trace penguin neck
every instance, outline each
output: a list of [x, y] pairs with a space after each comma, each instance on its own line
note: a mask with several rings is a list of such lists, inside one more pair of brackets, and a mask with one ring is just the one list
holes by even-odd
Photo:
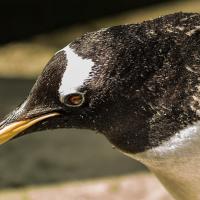
[[189, 200], [187, 199], [200, 200], [199, 184], [200, 186], [200, 172], [199, 174], [200, 166], [200, 122], [195, 124], [187, 127], [171, 137], [168, 141], [164, 142], [159, 146], [138, 154], [128, 154], [133, 158], [141, 162], [147, 166], [160, 180], [163, 184], [174, 197], [178, 200]]

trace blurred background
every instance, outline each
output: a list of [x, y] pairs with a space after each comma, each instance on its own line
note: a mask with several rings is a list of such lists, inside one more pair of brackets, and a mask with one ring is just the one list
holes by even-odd
[[[23, 0], [14, 1], [9, 0], [5, 1], [0, 1], [0, 17], [1, 21], [0, 34], [0, 119], [17, 105], [23, 101], [31, 88], [37, 76], [54, 53], [66, 45], [75, 38], [86, 32], [97, 30], [103, 27], [107, 27], [120, 24], [137, 23], [148, 19], [152, 19], [165, 14], [181, 11], [194, 12], [200, 12], [200, 1], [186, 0], [139, 0], [141, 1], [133, 0], [80, 0], [66, 1], [46, 0], [42, 1], [32, 0], [27, 1]], [[138, 183], [140, 187], [134, 186], [134, 193], [130, 197], [131, 200], [133, 196], [140, 195], [134, 199], [141, 200], [145, 199], [145, 192], [152, 191], [151, 187], [155, 187], [159, 191], [163, 191], [157, 196], [151, 198], [160, 200], [171, 199], [141, 164], [126, 157], [111, 147], [107, 140], [102, 136], [86, 130], [58, 130], [33, 134], [10, 142], [0, 147], [0, 199], [4, 200], [9, 199], [24, 199], [29, 200], [34, 199], [50, 199], [50, 197], [46, 198], [46, 194], [53, 190], [55, 192], [51, 194], [52, 199], [56, 199], [56, 190], [60, 190], [59, 195], [64, 191], [57, 188], [70, 188], [74, 189], [72, 193], [77, 195], [82, 191], [79, 196], [69, 196], [69, 192], [64, 195], [63, 199], [95, 199], [102, 198], [103, 190], [101, 186], [99, 190], [99, 177], [101, 184], [105, 183], [111, 188], [107, 193], [117, 194], [125, 190], [116, 184], [126, 181], [128, 187]], [[97, 190], [89, 188], [90, 193], [86, 193], [87, 189], [82, 189], [88, 184], [95, 186], [94, 182], [98, 185]], [[118, 199], [116, 196], [106, 196], [103, 199]], [[128, 191], [123, 194], [126, 195], [133, 191]], [[38, 197], [39, 194], [44, 195], [43, 198]], [[97, 181], [90, 183], [91, 179]], [[40, 187], [44, 189], [42, 194]], [[151, 199], [147, 193], [148, 200]], [[131, 177], [131, 183], [128, 177]], [[62, 199], [61, 195], [58, 199]], [[125, 199], [129, 199], [127, 195]]]

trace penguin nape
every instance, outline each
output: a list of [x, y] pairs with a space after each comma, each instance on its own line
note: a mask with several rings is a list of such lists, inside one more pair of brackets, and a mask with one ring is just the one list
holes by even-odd
[[200, 13], [176, 13], [138, 24], [121, 25], [103, 29], [96, 32], [87, 33], [72, 42], [63, 49], [56, 53], [46, 66], [36, 82], [26, 100], [11, 113], [7, 117], [0, 125], [0, 144], [4, 143], [10, 139], [18, 137], [28, 133], [49, 129], [64, 128], [75, 128], [95, 130], [103, 134], [114, 146], [127, 155], [143, 163], [158, 177], [175, 199], [182, 200], [200, 200], [200, 105]]

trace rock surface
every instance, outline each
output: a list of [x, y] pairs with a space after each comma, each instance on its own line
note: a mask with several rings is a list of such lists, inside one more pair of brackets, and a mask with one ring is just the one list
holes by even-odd
[[167, 192], [161, 185], [157, 179], [153, 175], [147, 174], [139, 174], [135, 175], [132, 175], [115, 178], [108, 178], [96, 180], [89, 181], [75, 182], [57, 185], [45, 186], [40, 187], [28, 188], [11, 191], [0, 192], [0, 200], [20, 200], [24, 199], [29, 200], [36, 200], [40, 199], [45, 200], [100, 200], [104, 199], [107, 200], [119, 200], [123, 199], [130, 200], [173, 200]]

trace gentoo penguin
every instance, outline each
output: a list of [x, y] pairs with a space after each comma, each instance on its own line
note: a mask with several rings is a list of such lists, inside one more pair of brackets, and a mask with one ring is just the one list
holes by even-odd
[[194, 13], [176, 13], [138, 24], [122, 25], [103, 29], [96, 32], [87, 33], [70, 43], [63, 49], [57, 52], [48, 63], [37, 80], [26, 100], [11, 113], [7, 117], [0, 125], [0, 140], [1, 144], [13, 138], [32, 132], [49, 129], [64, 128], [75, 128], [95, 130], [103, 134], [119, 150], [129, 156], [141, 162], [154, 172], [161, 181], [176, 199], [183, 200], [200, 200], [200, 66], [200, 14]]

